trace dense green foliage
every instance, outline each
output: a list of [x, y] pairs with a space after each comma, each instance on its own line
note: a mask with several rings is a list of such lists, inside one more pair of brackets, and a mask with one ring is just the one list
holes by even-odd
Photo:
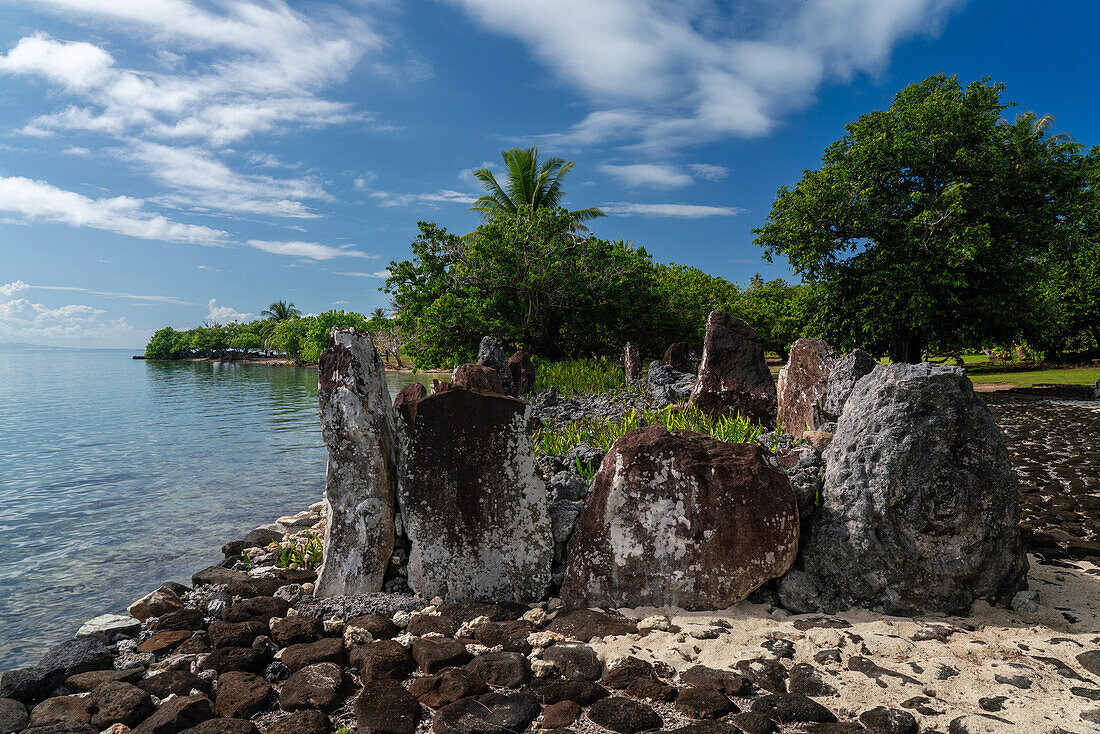
[[1026, 114], [1009, 123], [1003, 119], [1002, 86], [981, 81], [962, 87], [955, 78], [940, 74], [898, 92], [888, 110], [867, 113], [846, 127], [846, 135], [826, 149], [821, 170], [806, 171], [794, 188], [781, 187], [766, 225], [754, 233], [769, 255], [784, 254], [797, 273], [819, 284], [819, 325], [829, 339], [843, 348], [860, 346], [900, 361], [918, 361], [927, 346], [956, 349], [986, 342], [1010, 342], [1042, 320], [1036, 309], [1040, 273], [1035, 263], [1049, 247], [1066, 239], [1064, 218], [1085, 187], [1074, 144], [1051, 137]]
[[625, 388], [625, 376], [623, 367], [619, 362], [609, 359], [585, 359], [556, 362], [545, 362], [535, 358], [536, 373], [535, 390], [539, 391], [554, 386], [564, 398], [578, 394], [604, 393]]

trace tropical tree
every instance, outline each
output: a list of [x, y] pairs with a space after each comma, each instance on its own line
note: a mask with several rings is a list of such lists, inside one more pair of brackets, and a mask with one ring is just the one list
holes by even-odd
[[1026, 115], [1009, 124], [1003, 117], [1002, 85], [982, 80], [963, 87], [956, 78], [939, 74], [901, 90], [886, 110], [867, 113], [845, 127], [846, 135], [826, 149], [820, 170], [806, 171], [794, 188], [781, 187], [766, 224], [753, 232], [768, 255], [785, 254], [796, 273], [819, 284], [825, 335], [843, 349], [859, 346], [902, 362], [919, 361], [928, 345], [949, 349], [987, 342], [1009, 343], [1037, 319], [1039, 258], [1051, 245], [1067, 238], [1065, 219], [1070, 202], [1079, 198], [1084, 178], [1068, 158], [1078, 155], [1069, 146], [1049, 143], [1045, 127]]
[[294, 303], [281, 300], [270, 304], [268, 308], [261, 312], [260, 316], [265, 319], [268, 319], [277, 323], [301, 316], [301, 311], [295, 307]]
[[[502, 186], [489, 168], [480, 168], [474, 171], [474, 176], [483, 183], [487, 193], [476, 200], [470, 211], [479, 211], [488, 223], [497, 214], [515, 214], [524, 206], [533, 212], [543, 208], [557, 209], [564, 195], [563, 180], [575, 164], [556, 157], [539, 162], [537, 147], [523, 149], [515, 148], [502, 152], [507, 171], [507, 186]], [[583, 223], [606, 215], [598, 208], [586, 208], [567, 212], [571, 231], [588, 231]]]

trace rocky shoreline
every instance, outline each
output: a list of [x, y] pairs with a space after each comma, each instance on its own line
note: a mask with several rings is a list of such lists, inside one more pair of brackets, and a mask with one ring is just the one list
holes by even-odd
[[[320, 418], [330, 456], [325, 499], [222, 546], [224, 562], [191, 575], [190, 585], [167, 583], [130, 605], [129, 615], [98, 616], [32, 666], [0, 674], [0, 734], [292, 734], [519, 734], [531, 728], [565, 734], [849, 732], [954, 734], [1017, 731], [1069, 734], [1100, 729], [1100, 577], [1093, 446], [1100, 412], [1073, 395], [1000, 395], [994, 402], [1004, 433], [960, 369], [930, 365], [875, 366], [865, 354], [838, 355], [821, 340], [797, 341], [775, 389], [754, 334], [743, 321], [714, 312], [697, 374], [691, 348], [675, 344], [643, 380], [635, 351], [625, 349], [630, 390], [563, 400], [553, 389], [521, 401], [534, 384], [534, 367], [524, 351], [507, 360], [487, 338], [480, 363], [457, 368], [452, 382], [408, 386], [390, 403], [381, 362], [365, 334], [337, 329], [319, 367]], [[607, 418], [686, 402], [717, 420], [746, 405], [765, 426], [778, 421], [790, 430], [744, 444], [654, 425], [628, 431], [606, 451], [579, 444], [561, 456], [535, 456], [529, 431], [538, 424]]]

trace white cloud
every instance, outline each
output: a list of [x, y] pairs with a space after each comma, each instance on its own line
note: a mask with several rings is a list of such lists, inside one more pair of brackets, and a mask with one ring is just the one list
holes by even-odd
[[250, 313], [243, 313], [227, 306], [218, 306], [215, 299], [211, 298], [208, 303], [208, 309], [207, 320], [214, 323], [220, 324], [224, 324], [236, 321], [244, 322], [252, 318], [254, 314]]
[[436, 192], [416, 194], [397, 194], [385, 191], [374, 191], [369, 195], [373, 198], [379, 199], [380, 206], [385, 207], [407, 206], [413, 204], [433, 205], [443, 203], [473, 204], [478, 197], [467, 193], [448, 189], [442, 189]]
[[363, 278], [382, 279], [390, 278], [391, 273], [387, 270], [382, 270], [371, 273], [365, 272], [344, 272], [338, 271], [334, 273], [337, 275]]
[[700, 163], [688, 164], [688, 167], [696, 178], [709, 181], [720, 181], [726, 179], [729, 174], [729, 169], [719, 165]]
[[277, 178], [269, 176], [239, 174], [205, 150], [193, 147], [173, 147], [155, 143], [137, 142], [131, 149], [119, 151], [119, 155], [144, 167], [152, 177], [176, 192], [162, 198], [170, 203], [209, 210], [297, 218], [310, 218], [318, 216], [302, 200], [330, 201], [332, 197], [324, 190], [320, 180], [312, 176], [293, 178]]
[[245, 157], [247, 162], [254, 167], [269, 168], [280, 168], [295, 169], [301, 167], [301, 162], [297, 162], [292, 164], [285, 162], [275, 155], [270, 153], [255, 151], [251, 151]]
[[636, 215], [648, 217], [677, 218], [693, 219], [720, 216], [734, 216], [745, 213], [744, 209], [737, 207], [698, 205], [677, 203], [661, 204], [651, 204], [620, 202], [611, 202], [600, 207], [606, 214], [618, 216], [631, 216]]
[[0, 55], [0, 71], [15, 74], [41, 76], [73, 92], [92, 89], [107, 81], [113, 73], [114, 60], [108, 52], [89, 43], [68, 43], [58, 42], [42, 33], [22, 38], [7, 54]]
[[0, 296], [6, 297], [10, 297], [16, 294], [21, 293], [29, 289], [30, 286], [25, 282], [21, 280], [19, 280], [8, 284], [0, 285]]
[[356, 191], [366, 191], [371, 183], [378, 177], [373, 171], [367, 171], [355, 178], [353, 184]]
[[652, 164], [631, 164], [627, 165], [601, 164], [599, 170], [617, 179], [628, 186], [637, 187], [648, 187], [662, 189], [681, 188], [694, 182], [691, 176], [671, 166]]
[[124, 318], [104, 318], [106, 312], [87, 305], [74, 304], [52, 307], [20, 298], [0, 302], [0, 340], [25, 342], [37, 344], [70, 344], [76, 346], [135, 345], [144, 337], [143, 333], [129, 325]]
[[0, 177], [0, 211], [13, 213], [27, 220], [63, 223], [75, 227], [86, 227], [113, 232], [139, 238], [209, 246], [224, 244], [228, 239], [227, 232], [204, 226], [181, 223], [144, 211], [142, 200], [123, 196], [95, 199], [56, 187], [46, 182], [20, 177]]
[[144, 295], [107, 291], [100, 291], [83, 287], [42, 285], [31, 285], [22, 281], [18, 281], [5, 286], [0, 286], [0, 295], [12, 295], [13, 289], [26, 290], [39, 290], [82, 293], [109, 298], [117, 298], [149, 303], [163, 303], [177, 305], [194, 305], [190, 302], [173, 296], [155, 295]]
[[352, 249], [353, 245], [347, 245], [336, 247], [313, 242], [249, 240], [247, 244], [256, 249], [273, 254], [306, 258], [321, 261], [341, 257], [373, 258], [374, 256]]
[[965, 4], [966, 0], [744, 0], [731, 4], [703, 0], [672, 4], [661, 0], [558, 0], [552, 4], [515, 0], [450, 0], [491, 30], [520, 39], [562, 81], [590, 99], [595, 108], [567, 132], [544, 137], [557, 145], [585, 145], [613, 142], [662, 150], [734, 136], [750, 137], [769, 133], [783, 113], [811, 103], [818, 88], [827, 81], [845, 81], [856, 73], [880, 74], [897, 44], [908, 37], [935, 33], [950, 14]]

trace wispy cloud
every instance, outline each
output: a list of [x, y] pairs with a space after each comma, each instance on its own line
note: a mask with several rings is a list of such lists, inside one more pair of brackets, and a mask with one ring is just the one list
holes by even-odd
[[345, 245], [336, 247], [314, 242], [292, 241], [267, 241], [254, 239], [247, 242], [250, 247], [273, 254], [305, 258], [314, 260], [323, 261], [339, 257], [375, 258], [378, 257], [353, 249], [354, 245]]
[[694, 182], [691, 176], [672, 166], [653, 164], [629, 164], [625, 165], [601, 164], [599, 170], [615, 178], [626, 185], [636, 187], [646, 187], [662, 189], [681, 188]]
[[385, 191], [374, 191], [370, 193], [371, 197], [379, 200], [380, 207], [388, 207], [407, 206], [415, 204], [430, 205], [445, 203], [471, 204], [476, 201], [477, 197], [468, 193], [447, 189], [441, 189], [435, 192], [415, 194], [397, 194]]
[[51, 307], [22, 298], [0, 301], [0, 340], [50, 344], [69, 343], [101, 345], [105, 343], [126, 344], [135, 344], [143, 337], [143, 333], [131, 326], [123, 317], [107, 318], [104, 310], [81, 304], [73, 304]]
[[153, 303], [161, 303], [177, 305], [195, 305], [190, 302], [177, 297], [160, 295], [145, 295], [108, 291], [101, 291], [82, 287], [46, 285], [33, 285], [20, 280], [4, 285], [0, 285], [0, 296], [9, 296], [29, 290], [38, 290], [81, 293], [108, 298], [116, 298], [135, 301]]
[[703, 163], [695, 163], [687, 165], [696, 178], [714, 182], [723, 180], [727, 178], [729, 174], [729, 169], [723, 166]]
[[634, 216], [695, 219], [712, 217], [735, 216], [746, 212], [746, 210], [738, 207], [699, 205], [678, 203], [654, 204], [619, 202], [611, 202], [600, 207], [605, 213], [616, 216]]
[[226, 232], [205, 226], [180, 223], [143, 210], [145, 202], [140, 199], [123, 196], [95, 199], [56, 187], [46, 182], [20, 177], [0, 177], [0, 210], [15, 214], [27, 220], [63, 223], [75, 227], [88, 227], [145, 239], [210, 246], [224, 244], [230, 239]]
[[367, 272], [335, 272], [336, 275], [364, 278], [381, 279], [385, 279], [390, 277], [391, 273], [387, 270], [382, 270], [371, 273]]
[[526, 42], [534, 55], [564, 82], [588, 97], [594, 108], [568, 131], [546, 137], [557, 145], [625, 144], [663, 151], [732, 136], [750, 137], [769, 133], [785, 112], [808, 105], [825, 81], [844, 81], [858, 73], [880, 73], [898, 42], [912, 36], [936, 33], [949, 14], [964, 5], [966, 0], [752, 0], [729, 4], [709, 1], [669, 3], [658, 0], [559, 0], [553, 3], [518, 2], [514, 0], [451, 0], [488, 28]]

